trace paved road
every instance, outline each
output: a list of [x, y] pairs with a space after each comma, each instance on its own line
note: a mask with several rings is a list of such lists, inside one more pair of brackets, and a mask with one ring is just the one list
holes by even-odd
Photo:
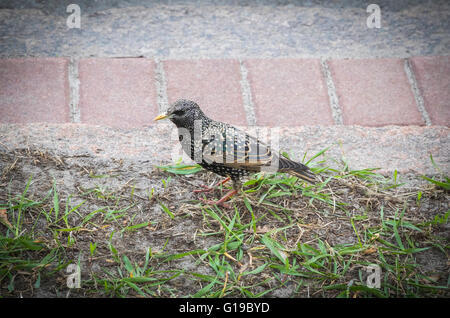
[[[381, 29], [369, 29], [366, 24], [367, 16], [366, 7], [371, 2], [350, 0], [344, 1], [206, 1], [163, 1], [156, 3], [140, 0], [117, 1], [113, 8], [107, 1], [77, 0], [29, 1], [5, 1], [0, 4], [0, 56], [139, 56], [169, 58], [265, 57], [404, 57], [423, 55], [448, 55], [450, 51], [450, 0], [426, 1], [417, 0], [375, 1], [381, 8]], [[69, 14], [65, 10], [70, 3], [79, 4], [81, 11], [81, 29], [69, 29], [65, 23]]]

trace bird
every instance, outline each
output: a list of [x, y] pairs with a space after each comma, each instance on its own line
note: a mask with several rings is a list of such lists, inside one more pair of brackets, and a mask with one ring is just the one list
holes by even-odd
[[202, 167], [226, 178], [213, 187], [203, 186], [203, 190], [194, 190], [195, 193], [211, 191], [218, 186], [231, 180], [233, 184], [232, 189], [217, 201], [201, 200], [208, 204], [228, 207], [225, 201], [237, 193], [241, 186], [240, 179], [252, 173], [261, 172], [281, 172], [290, 174], [310, 183], [315, 184], [319, 178], [305, 165], [280, 156], [273, 152], [269, 145], [241, 130], [229, 124], [211, 119], [204, 113], [196, 102], [185, 99], [180, 99], [170, 105], [166, 111], [156, 117], [155, 121], [168, 119], [175, 124], [178, 130], [178, 138], [185, 153]]

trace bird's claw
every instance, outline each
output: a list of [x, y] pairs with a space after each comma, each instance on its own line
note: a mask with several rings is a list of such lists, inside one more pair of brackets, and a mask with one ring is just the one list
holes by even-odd
[[208, 200], [202, 198], [200, 199], [199, 200], [209, 205], [214, 205], [221, 206], [228, 209], [232, 207], [228, 204], [224, 202], [220, 202], [221, 200], [216, 201]]
[[204, 185], [200, 186], [204, 189], [197, 189], [192, 192], [196, 193], [207, 193], [211, 192], [216, 188], [206, 186]]
[[237, 190], [233, 189], [234, 190], [231, 190], [226, 194], [219, 200], [217, 201], [213, 201], [204, 199], [200, 199], [201, 201], [206, 203], [210, 205], [216, 205], [221, 206], [225, 208], [230, 208], [232, 207], [224, 202], [229, 199], [229, 198], [237, 193]]
[[207, 193], [211, 192], [221, 185], [222, 185], [229, 181], [230, 179], [230, 177], [228, 177], [223, 180], [219, 182], [214, 186], [213, 187], [209, 187], [204, 185], [200, 186], [204, 189], [197, 189], [192, 192], [197, 193]]

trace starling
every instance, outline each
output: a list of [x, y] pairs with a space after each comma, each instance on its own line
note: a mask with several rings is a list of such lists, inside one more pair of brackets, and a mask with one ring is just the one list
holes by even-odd
[[[183, 149], [191, 158], [204, 168], [227, 178], [218, 184], [222, 184], [231, 179], [234, 187], [218, 201], [206, 201], [207, 203], [227, 206], [223, 203], [230, 197], [236, 193], [240, 186], [240, 178], [249, 174], [262, 171], [277, 172], [285, 172], [300, 178], [311, 183], [315, 183], [316, 177], [307, 166], [279, 156], [272, 152], [270, 146], [240, 130], [226, 123], [215, 121], [207, 117], [195, 102], [187, 100], [179, 100], [170, 106], [166, 112], [156, 117], [155, 121], [168, 118], [178, 127], [179, 140]], [[206, 187], [202, 190], [197, 190], [194, 192], [210, 192], [213, 188]]]

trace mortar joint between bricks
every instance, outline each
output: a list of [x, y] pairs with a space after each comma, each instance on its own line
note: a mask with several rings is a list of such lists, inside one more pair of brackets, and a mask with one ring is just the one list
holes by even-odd
[[427, 126], [431, 126], [432, 123], [429, 115], [425, 108], [424, 101], [423, 97], [419, 88], [414, 72], [409, 59], [407, 57], [404, 61], [404, 69], [410, 85], [413, 93], [416, 104], [418, 109], [421, 114], [424, 121]]
[[342, 109], [340, 106], [338, 97], [335, 85], [332, 76], [328, 63], [328, 58], [321, 58], [320, 62], [321, 64], [322, 71], [325, 81], [329, 98], [330, 108], [331, 106], [332, 116], [335, 124], [339, 125], [343, 125], [343, 120]]
[[249, 126], [256, 126], [256, 121], [255, 110], [252, 95], [250, 84], [248, 80], [248, 71], [242, 59], [239, 59], [240, 72], [241, 78], [240, 82], [243, 101], [244, 110], [246, 115], [246, 119]]
[[157, 100], [159, 111], [160, 113], [166, 111], [169, 106], [167, 92], [167, 82], [164, 69], [163, 61], [159, 58], [155, 58], [156, 67], [155, 72], [155, 79], [157, 94]]
[[81, 114], [79, 106], [80, 93], [79, 91], [80, 83], [79, 78], [78, 65], [79, 59], [75, 57], [71, 57], [69, 62], [68, 71], [69, 95], [70, 120], [74, 123], [81, 123]]

